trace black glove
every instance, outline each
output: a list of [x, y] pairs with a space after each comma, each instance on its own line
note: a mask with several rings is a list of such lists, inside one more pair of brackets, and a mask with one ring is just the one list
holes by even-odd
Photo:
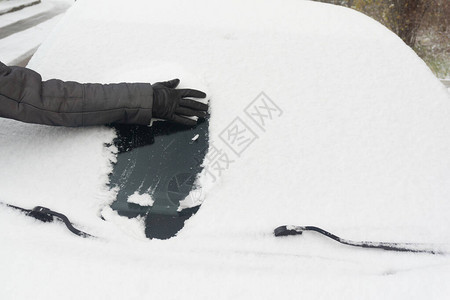
[[183, 116], [195, 116], [203, 118], [207, 115], [208, 105], [191, 99], [185, 99], [185, 97], [200, 98], [205, 98], [206, 94], [200, 91], [191, 89], [175, 89], [178, 85], [180, 81], [179, 79], [174, 79], [169, 81], [156, 83], [152, 85], [154, 94], [153, 99], [153, 109], [152, 107], [153, 117], [168, 120], [177, 123], [189, 126], [194, 126], [198, 122]]

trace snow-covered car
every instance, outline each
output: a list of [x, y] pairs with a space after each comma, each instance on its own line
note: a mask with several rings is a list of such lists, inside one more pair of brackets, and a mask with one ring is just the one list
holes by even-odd
[[[105, 83], [130, 81], [153, 82], [180, 77], [182, 86], [207, 91], [210, 104], [209, 128], [197, 133], [188, 131], [191, 142], [177, 150], [188, 154], [198, 138], [206, 140], [208, 147], [191, 190], [176, 209], [201, 207], [174, 237], [164, 240], [146, 238], [146, 215], [121, 216], [114, 204], [121, 186], [110, 186], [111, 174], [119, 157], [114, 141], [117, 132], [110, 127], [56, 128], [0, 119], [0, 201], [28, 209], [39, 205], [67, 215], [77, 228], [97, 238], [82, 238], [72, 234], [60, 223], [43, 223], [5, 206], [0, 207], [0, 298], [130, 298], [257, 299], [342, 298], [423, 298], [444, 299], [449, 292], [450, 260], [446, 254], [450, 241], [450, 109], [449, 94], [419, 57], [396, 36], [377, 22], [350, 9], [321, 3], [297, 0], [211, 1], [78, 0], [28, 64], [45, 78]], [[347, 239], [392, 242], [412, 242], [441, 254], [387, 251], [346, 246], [308, 231], [300, 236], [274, 237], [274, 229], [282, 225], [318, 226]], [[129, 202], [145, 207], [153, 205], [152, 190], [128, 196]]]

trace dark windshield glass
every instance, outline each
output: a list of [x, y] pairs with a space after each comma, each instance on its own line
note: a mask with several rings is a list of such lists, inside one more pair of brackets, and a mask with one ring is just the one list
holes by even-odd
[[[121, 215], [131, 218], [144, 215], [146, 226], [146, 236], [150, 238], [166, 239], [174, 236], [183, 226], [185, 221], [197, 211], [199, 207], [193, 207], [179, 211], [180, 201], [186, 198], [192, 191], [201, 188], [194, 185], [198, 175], [202, 170], [202, 165], [208, 146], [208, 120], [203, 118], [195, 128], [190, 128], [162, 121], [154, 123], [151, 127], [131, 125], [114, 125], [118, 135], [114, 142], [118, 149], [117, 161], [110, 176], [110, 187], [118, 189], [117, 199], [110, 206]], [[154, 200], [153, 204], [149, 204], [144, 201], [138, 204], [131, 200], [132, 195], [138, 196], [143, 195], [145, 199]]]

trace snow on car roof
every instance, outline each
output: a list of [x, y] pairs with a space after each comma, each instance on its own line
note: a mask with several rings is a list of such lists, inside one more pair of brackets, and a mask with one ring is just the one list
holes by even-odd
[[[340, 7], [306, 1], [157, 1], [79, 0], [68, 12], [57, 28], [28, 65], [47, 79], [54, 77], [84, 82], [157, 81], [179, 77], [182, 85], [207, 90], [211, 105], [209, 160], [201, 177], [203, 205], [176, 238], [166, 241], [144, 240], [142, 220], [119, 218], [107, 205], [115, 196], [106, 186], [113, 156], [102, 144], [112, 141], [113, 132], [107, 128], [58, 129], [1, 120], [0, 186], [4, 200], [23, 206], [43, 205], [65, 213], [84, 231], [103, 237], [98, 240], [81, 240], [71, 236], [62, 229], [19, 218], [18, 214], [1, 210], [2, 265], [10, 272], [2, 275], [11, 289], [0, 293], [20, 289], [20, 294], [29, 295], [19, 278], [29, 278], [32, 285], [50, 284], [55, 291], [70, 291], [71, 295], [108, 295], [130, 297], [158, 296], [225, 297], [334, 297], [381, 296], [444, 295], [448, 285], [436, 285], [449, 275], [448, 258], [349, 249], [311, 234], [300, 237], [276, 239], [271, 232], [278, 225], [318, 225], [349, 238], [358, 239], [449, 244], [450, 179], [450, 106], [448, 94], [424, 63], [396, 36], [378, 23], [359, 13]], [[76, 287], [68, 285], [65, 280], [66, 267], [71, 270], [70, 280], [79, 283]], [[52, 270], [42, 275], [42, 267]], [[100, 220], [100, 210], [107, 222]]]

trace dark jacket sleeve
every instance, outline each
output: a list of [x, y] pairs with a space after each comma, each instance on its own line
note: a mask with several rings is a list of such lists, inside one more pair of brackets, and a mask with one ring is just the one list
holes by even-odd
[[87, 126], [114, 123], [149, 125], [152, 116], [153, 90], [150, 83], [89, 84], [82, 84], [75, 82], [66, 82], [54, 79], [43, 82], [39, 74], [29, 69], [20, 67], [9, 67], [0, 62], [0, 117], [10, 118], [24, 122], [60, 126]]

